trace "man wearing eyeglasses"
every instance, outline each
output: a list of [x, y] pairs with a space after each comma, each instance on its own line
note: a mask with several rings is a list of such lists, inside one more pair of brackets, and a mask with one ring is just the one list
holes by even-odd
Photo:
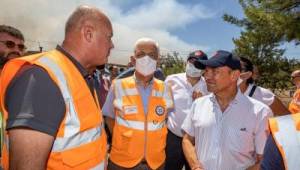
[[24, 37], [20, 30], [17, 29], [11, 26], [5, 25], [0, 25], [0, 68], [2, 71], [2, 68], [6, 62], [10, 59], [22, 56], [24, 53], [26, 48], [24, 44]]
[[292, 72], [291, 76], [293, 84], [295, 84], [296, 88], [296, 92], [294, 93], [293, 98], [289, 105], [289, 110], [292, 114], [299, 113], [300, 111], [300, 70], [294, 70], [296, 71]]
[[[0, 74], [1, 72], [3, 67], [6, 62], [10, 59], [22, 56], [24, 54], [25, 48], [24, 41], [24, 37], [20, 30], [17, 29], [11, 26], [5, 25], [0, 25]], [[1, 137], [0, 142], [1, 140], [0, 148], [1, 146], [1, 151], [0, 153], [2, 153], [3, 145], [3, 133], [4, 135], [3, 128], [4, 126], [2, 120], [2, 113], [0, 113], [0, 127]], [[3, 162], [5, 158], [1, 155], [1, 162]]]

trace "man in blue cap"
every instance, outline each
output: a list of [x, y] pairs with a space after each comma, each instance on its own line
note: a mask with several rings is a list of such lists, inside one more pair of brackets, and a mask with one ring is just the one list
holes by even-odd
[[241, 69], [240, 60], [227, 51], [219, 50], [209, 60], [199, 60], [194, 64], [198, 68], [205, 68], [204, 76], [207, 86], [208, 91], [213, 93], [196, 99], [191, 108], [191, 112], [187, 116], [183, 124], [182, 128], [185, 133], [183, 137], [183, 151], [192, 170], [199, 170], [203, 169], [218, 170], [228, 169], [232, 170], [245, 169], [251, 169], [258, 168], [263, 152], [264, 147], [267, 137], [267, 120], [272, 111], [264, 104], [241, 93], [237, 86], [237, 82], [239, 78]]

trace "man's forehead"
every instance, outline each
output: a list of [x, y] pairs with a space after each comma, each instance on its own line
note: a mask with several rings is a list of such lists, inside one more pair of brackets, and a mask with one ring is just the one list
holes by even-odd
[[150, 51], [157, 52], [158, 50], [155, 44], [151, 43], [141, 43], [136, 46], [136, 51], [139, 52], [139, 51], [148, 52]]
[[3, 40], [7, 41], [8, 40], [20, 42], [22, 42], [24, 41], [11, 35], [7, 33], [1, 32], [0, 33], [0, 40], [2, 40], [3, 42]]

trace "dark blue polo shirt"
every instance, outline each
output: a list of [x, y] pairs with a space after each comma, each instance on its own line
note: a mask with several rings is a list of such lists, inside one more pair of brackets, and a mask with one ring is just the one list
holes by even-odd
[[261, 163], [261, 169], [264, 170], [285, 170], [283, 160], [280, 152], [278, 148], [277, 147], [272, 135], [269, 135], [269, 136], [266, 143], [264, 150], [263, 159]]
[[[28, 128], [46, 133], [55, 137], [59, 127], [65, 115], [66, 108], [62, 94], [59, 88], [49, 75], [46, 70], [36, 65], [28, 65], [21, 68], [9, 85], [5, 97], [5, 106], [8, 111], [7, 130], [20, 127], [23, 128]], [[85, 68], [68, 53], [60, 46], [57, 46], [57, 50], [61, 52], [72, 61], [83, 77], [90, 88], [91, 93], [94, 95], [94, 89], [96, 89], [98, 97], [99, 95], [99, 88], [95, 88], [99, 86], [95, 73], [90, 75]]]

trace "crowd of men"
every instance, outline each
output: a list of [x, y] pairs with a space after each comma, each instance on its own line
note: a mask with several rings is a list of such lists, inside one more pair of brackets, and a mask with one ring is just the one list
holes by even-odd
[[50, 51], [27, 56], [23, 56], [26, 50], [23, 34], [16, 28], [0, 24], [0, 58], [1, 72], [0, 83], [1, 115], [1, 168], [15, 170], [67, 169], [122, 170], [183, 170], [199, 170], [286, 169], [296, 170], [300, 168], [300, 70], [293, 71], [291, 78], [297, 89], [288, 110], [271, 91], [255, 84], [254, 78], [255, 68], [250, 60], [245, 57], [237, 56], [227, 51], [219, 50], [210, 58], [202, 50], [197, 50], [187, 55], [186, 72], [170, 75], [165, 78], [161, 70], [156, 66], [160, 56], [159, 44], [153, 39], [143, 37], [137, 40], [129, 64], [130, 68], [119, 75], [108, 76], [103, 69], [107, 62], [110, 51], [114, 46], [112, 41], [113, 31], [110, 19], [99, 9], [89, 6], [79, 6], [68, 19], [65, 26], [65, 36], [61, 45]]

